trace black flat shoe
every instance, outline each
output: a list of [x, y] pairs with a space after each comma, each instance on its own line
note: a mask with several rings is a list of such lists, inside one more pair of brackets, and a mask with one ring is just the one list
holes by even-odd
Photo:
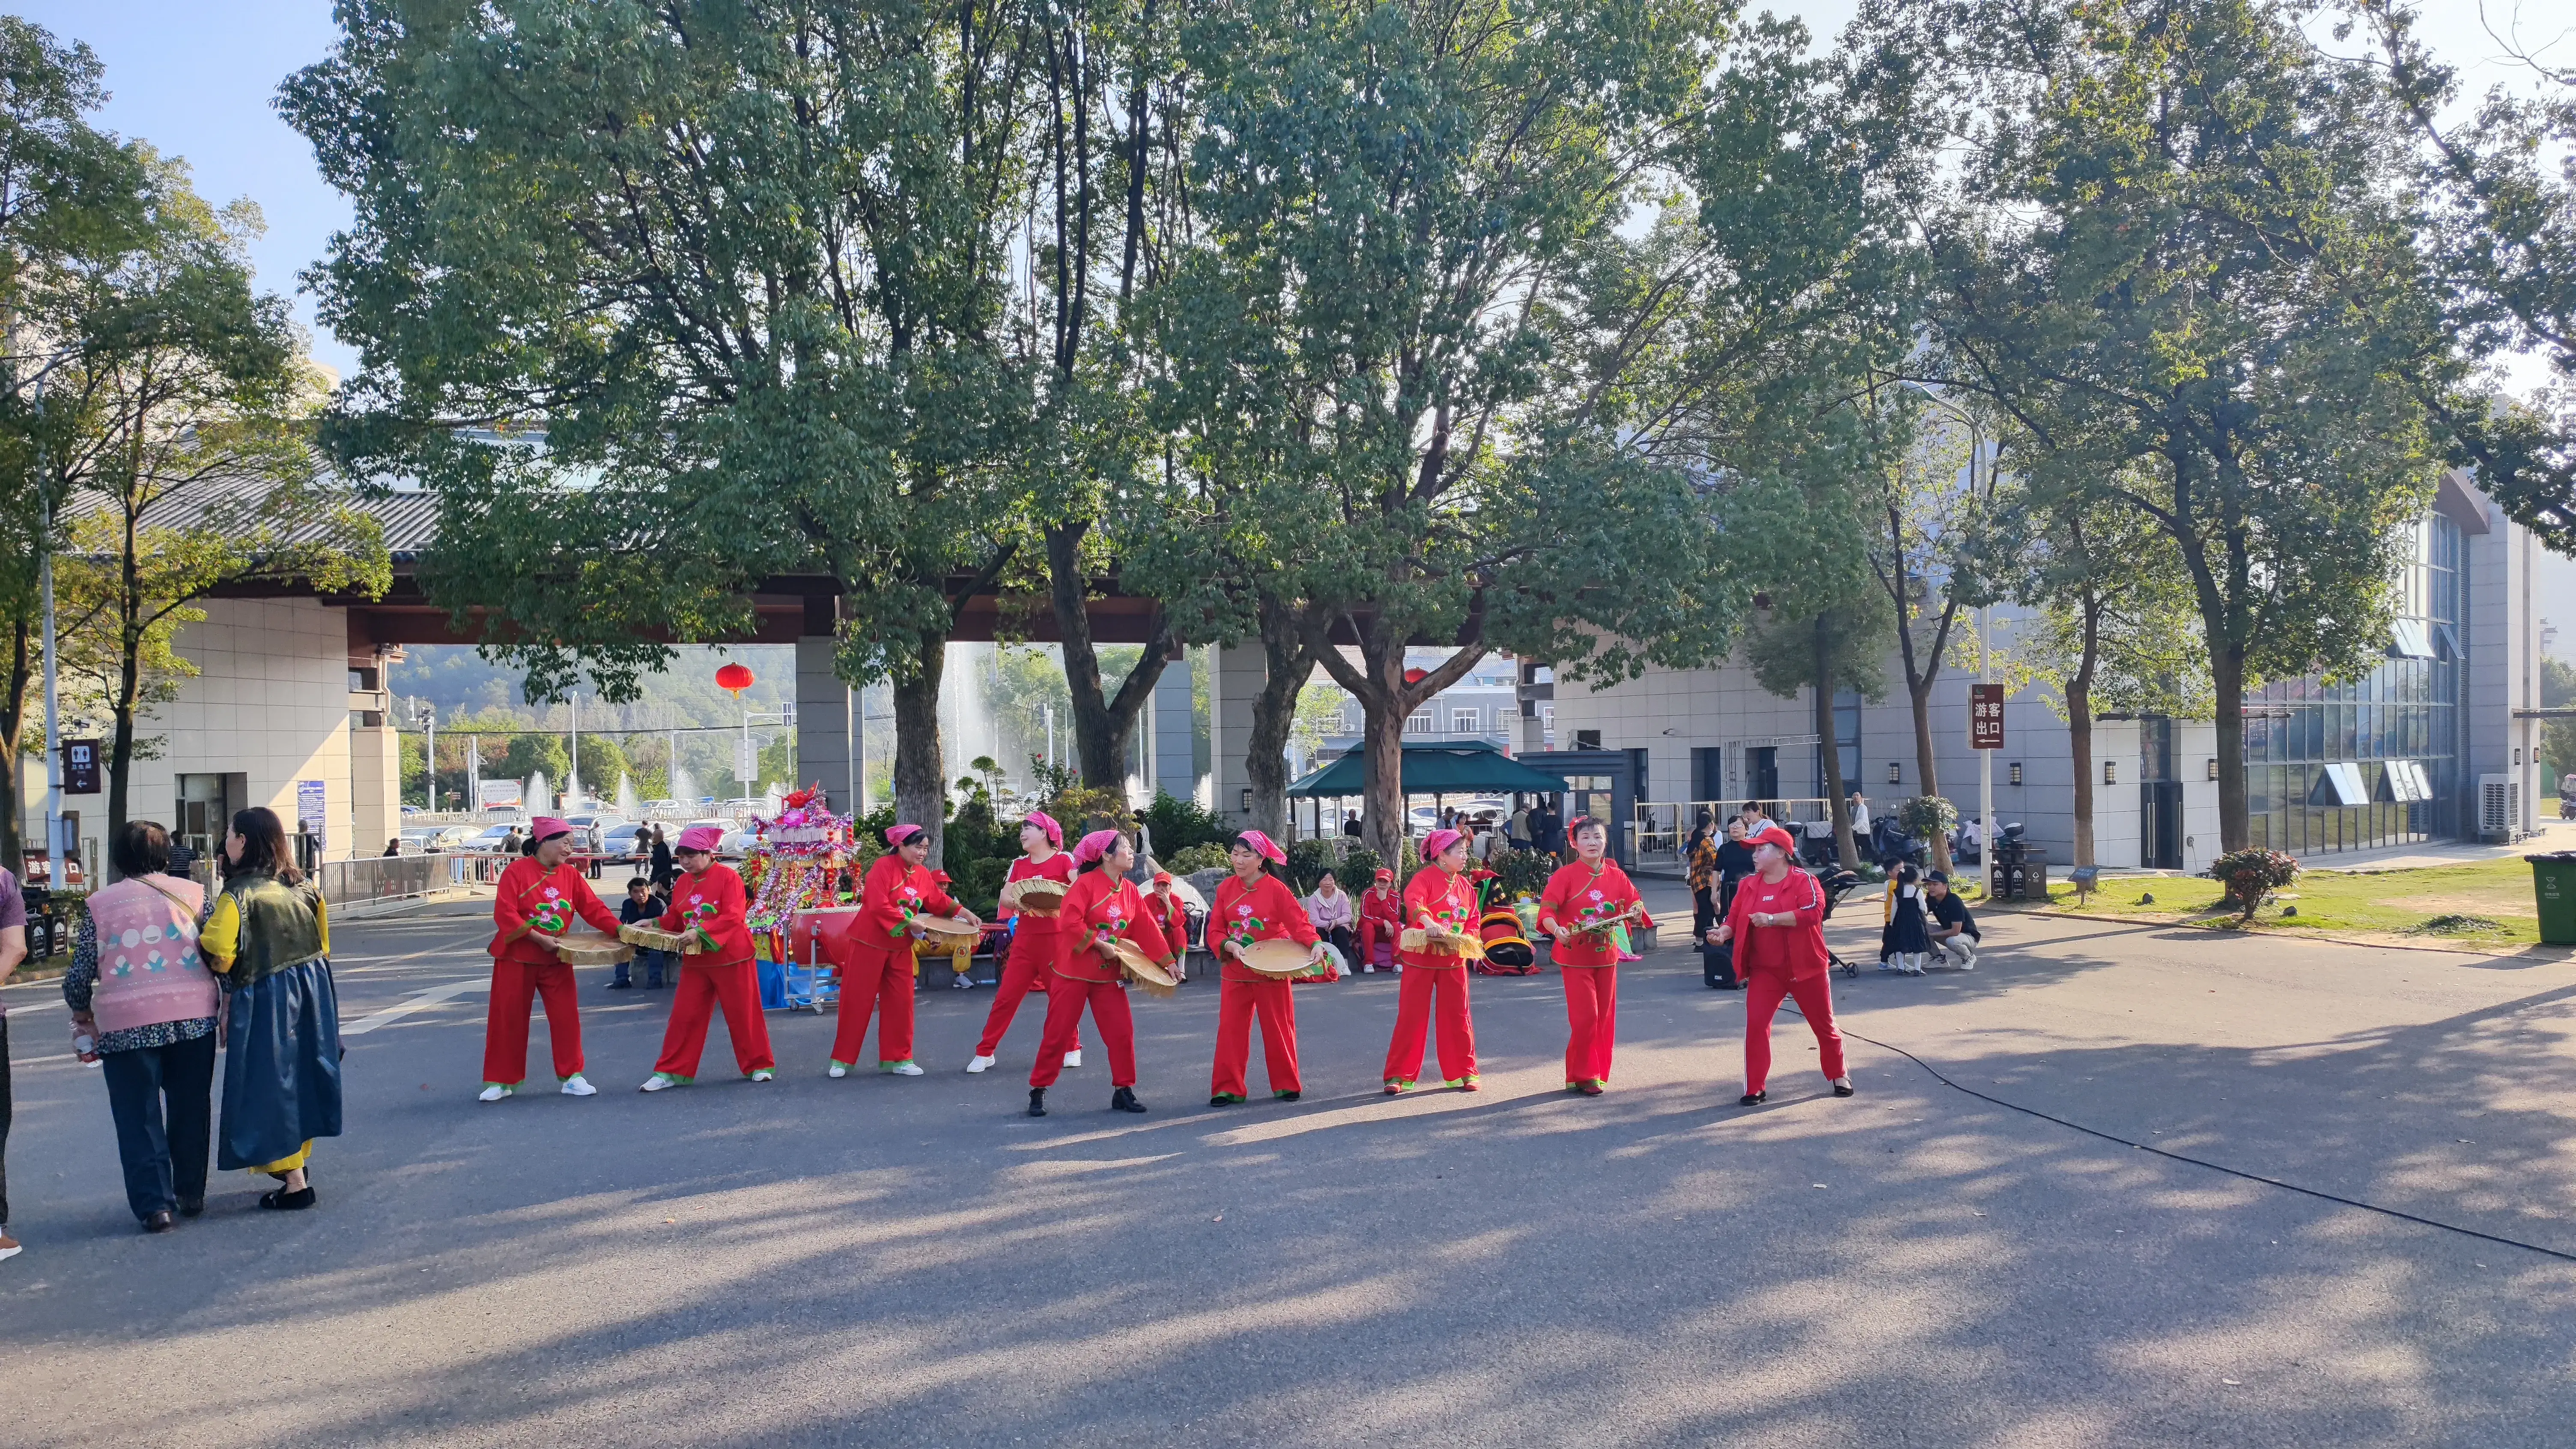
[[607, 989], [632, 989], [633, 985], [632, 981], [613, 981], [607, 984]]
[[1767, 1099], [1767, 1091], [1749, 1092], [1739, 1098], [1739, 1106], [1748, 1107], [1763, 1104]]
[[1845, 1082], [1837, 1083], [1832, 1086], [1833, 1095], [1840, 1098], [1846, 1098], [1854, 1096], [1857, 1088], [1847, 1081]]
[[195, 1199], [181, 1199], [177, 1210], [180, 1217], [193, 1219], [201, 1215], [205, 1209], [205, 1201], [201, 1198]]
[[175, 1226], [175, 1221], [171, 1210], [157, 1210], [145, 1218], [142, 1223], [144, 1232], [156, 1234], [171, 1231]]
[[1121, 1087], [1114, 1091], [1111, 1106], [1112, 1110], [1136, 1113], [1144, 1113], [1149, 1109], [1136, 1098], [1132, 1088]]
[[301, 1210], [313, 1207], [317, 1200], [314, 1188], [309, 1184], [304, 1188], [289, 1192], [281, 1188], [261, 1194], [259, 1201], [261, 1208], [276, 1210]]
[[1029, 1096], [1029, 1103], [1027, 1109], [1027, 1116], [1041, 1118], [1048, 1114], [1044, 1102], [1045, 1088], [1031, 1088]]

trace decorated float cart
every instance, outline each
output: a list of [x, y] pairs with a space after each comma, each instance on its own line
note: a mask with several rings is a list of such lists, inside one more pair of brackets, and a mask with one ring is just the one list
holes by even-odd
[[849, 933], [858, 921], [858, 908], [849, 890], [856, 853], [851, 820], [829, 812], [820, 785], [785, 795], [778, 817], [755, 821], [755, 840], [740, 869], [751, 901], [746, 920], [754, 940], [764, 1008], [820, 1011], [838, 998], [840, 974], [850, 955]]

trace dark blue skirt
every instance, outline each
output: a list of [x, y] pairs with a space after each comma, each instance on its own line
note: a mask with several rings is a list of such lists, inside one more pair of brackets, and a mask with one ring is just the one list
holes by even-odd
[[229, 1018], [217, 1164], [223, 1170], [253, 1169], [294, 1156], [308, 1140], [341, 1135], [342, 1126], [341, 1046], [335, 989], [327, 958], [317, 958], [228, 993]]

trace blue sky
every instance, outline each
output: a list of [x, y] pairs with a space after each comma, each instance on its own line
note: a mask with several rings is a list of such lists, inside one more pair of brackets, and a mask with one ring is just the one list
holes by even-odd
[[[253, 252], [263, 287], [292, 291], [298, 273], [321, 256], [331, 233], [349, 222], [347, 204], [316, 175], [309, 149], [279, 118], [272, 103], [282, 77], [324, 55], [336, 35], [327, 0], [25, 0], [11, 8], [58, 35], [88, 42], [103, 60], [113, 97], [102, 124], [189, 160], [200, 192], [217, 203], [248, 197], [264, 210], [270, 231]], [[2473, 89], [2520, 79], [2482, 27], [2480, 6], [2472, 0], [2430, 0], [2424, 25], [2427, 37], [2445, 56], [2466, 69]], [[2484, 13], [2536, 45], [2576, 28], [2576, 0], [2486, 0]], [[1803, 16], [1822, 40], [1850, 19], [1854, 0], [1818, 0], [1770, 7]], [[354, 352], [318, 330], [313, 338], [316, 356], [345, 375], [355, 370]], [[298, 296], [298, 314], [312, 326], [311, 299]], [[2576, 62], [2576, 41], [2570, 41], [2554, 59]]]

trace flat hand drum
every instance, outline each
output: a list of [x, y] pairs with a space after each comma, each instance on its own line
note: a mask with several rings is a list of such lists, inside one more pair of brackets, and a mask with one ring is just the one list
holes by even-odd
[[1047, 878], [1037, 877], [1008, 882], [1000, 893], [1001, 902], [1015, 906], [1022, 911], [1042, 911], [1052, 913], [1060, 909], [1069, 890], [1064, 883]]
[[1179, 983], [1167, 968], [1153, 960], [1132, 943], [1122, 940], [1114, 944], [1115, 953], [1128, 978], [1151, 994], [1160, 997], [1173, 996]]
[[1455, 955], [1462, 960], [1482, 958], [1484, 954], [1481, 940], [1453, 933], [1444, 933], [1436, 938], [1427, 929], [1413, 928], [1400, 932], [1398, 944], [1401, 950], [1419, 953]]
[[1241, 960], [1246, 967], [1262, 975], [1283, 978], [1296, 975], [1309, 969], [1312, 964], [1310, 948], [1285, 939], [1273, 939], [1256, 942], [1243, 949]]
[[633, 960], [633, 948], [619, 940], [594, 930], [577, 930], [558, 935], [539, 936], [570, 965], [581, 967], [619, 964]]
[[911, 931], [945, 948], [952, 947], [960, 940], [971, 941], [980, 935], [980, 927], [943, 917], [915, 915], [906, 924]]

